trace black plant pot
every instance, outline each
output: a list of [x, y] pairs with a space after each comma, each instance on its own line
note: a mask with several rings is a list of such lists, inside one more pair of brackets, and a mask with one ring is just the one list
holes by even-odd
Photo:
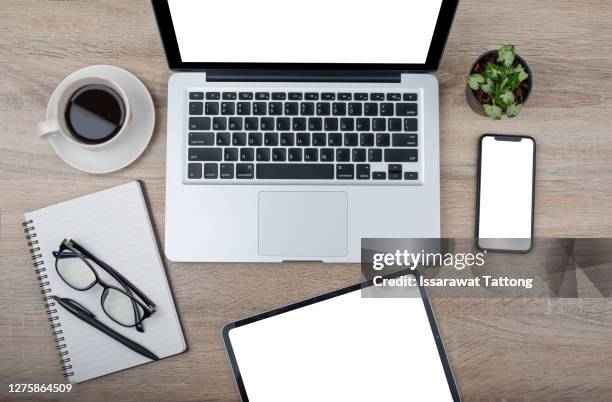
[[[531, 70], [525, 60], [517, 54], [515, 61], [521, 64], [528, 75], [527, 81], [527, 87], [524, 91], [523, 99], [521, 104], [525, 104], [531, 92], [533, 85], [533, 79]], [[488, 116], [485, 112], [482, 106], [478, 100], [473, 90], [466, 83], [466, 96], [467, 102], [473, 111], [484, 116]], [[479, 57], [471, 66], [469, 74], [475, 73], [475, 67], [491, 56], [493, 55], [497, 56], [497, 50], [493, 50], [482, 53]]]

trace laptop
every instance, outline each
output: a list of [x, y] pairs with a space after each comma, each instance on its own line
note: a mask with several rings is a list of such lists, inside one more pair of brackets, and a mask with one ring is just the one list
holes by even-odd
[[216, 2], [189, 0], [152, 0], [169, 66], [174, 72], [168, 84], [165, 253], [172, 261], [261, 262], [301, 261], [360, 262], [360, 238], [440, 237], [438, 83], [432, 73], [438, 68], [458, 0], [311, 0], [307, 2], [280, 0], [227, 0]]

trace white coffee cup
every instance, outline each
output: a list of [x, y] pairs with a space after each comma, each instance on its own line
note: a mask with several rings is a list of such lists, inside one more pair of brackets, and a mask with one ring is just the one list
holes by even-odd
[[[67, 140], [79, 147], [90, 150], [99, 150], [106, 149], [119, 140], [119, 138], [125, 135], [132, 120], [132, 115], [129, 99], [124, 91], [115, 81], [102, 77], [93, 76], [79, 78], [67, 84], [59, 95], [54, 103], [49, 105], [47, 116], [47, 120], [39, 123], [36, 128], [37, 133], [42, 137], [61, 135]], [[111, 89], [117, 93], [123, 103], [125, 114], [122, 125], [119, 131], [107, 140], [103, 142], [93, 144], [82, 141], [72, 134], [66, 122], [65, 113], [71, 98], [77, 91], [88, 85], [99, 85], [107, 87]]]

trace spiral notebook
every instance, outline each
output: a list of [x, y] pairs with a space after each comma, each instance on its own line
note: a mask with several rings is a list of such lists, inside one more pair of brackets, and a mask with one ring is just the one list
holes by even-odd
[[[140, 182], [134, 181], [119, 186], [30, 212], [25, 214], [25, 229], [41, 290], [61, 358], [62, 368], [70, 383], [76, 383], [146, 363], [151, 361], [136, 353], [54, 304], [51, 295], [72, 298], [94, 313], [97, 319], [127, 337], [155, 353], [160, 359], [184, 352], [186, 345], [160, 253], [145, 197]], [[56, 272], [54, 253], [64, 238], [71, 238], [118, 271], [147, 295], [156, 304], [156, 312], [144, 321], [144, 332], [118, 325], [105, 315], [101, 305], [102, 286], [97, 285], [86, 291], [77, 291], [66, 285]], [[112, 278], [102, 270], [97, 270], [101, 277], [110, 283], [114, 283]]]

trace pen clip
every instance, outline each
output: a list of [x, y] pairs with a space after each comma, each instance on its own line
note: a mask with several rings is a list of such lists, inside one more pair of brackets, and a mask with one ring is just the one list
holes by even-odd
[[63, 301], [67, 304], [80, 309], [86, 314], [93, 318], [96, 316], [89, 310], [81, 304], [74, 300], [69, 298], [60, 298], [56, 296], [52, 296], [55, 298], [57, 297], [59, 299]]

